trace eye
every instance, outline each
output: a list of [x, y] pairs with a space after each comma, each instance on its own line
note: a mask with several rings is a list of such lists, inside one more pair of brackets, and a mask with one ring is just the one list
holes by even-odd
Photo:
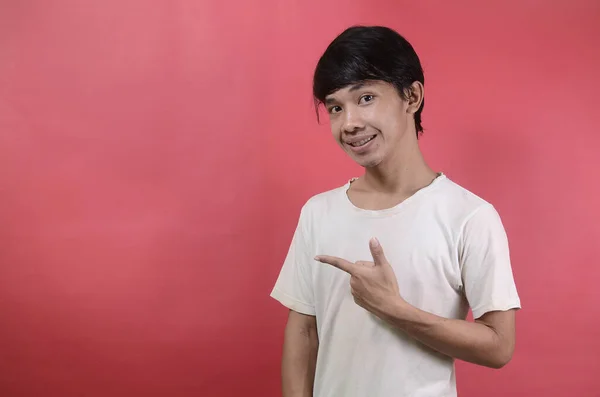
[[341, 107], [339, 106], [333, 106], [329, 108], [329, 113], [331, 114], [336, 113], [340, 111], [341, 111]]
[[362, 96], [361, 97], [359, 102], [367, 103], [372, 101], [374, 98], [374, 96], [372, 95], [367, 94]]

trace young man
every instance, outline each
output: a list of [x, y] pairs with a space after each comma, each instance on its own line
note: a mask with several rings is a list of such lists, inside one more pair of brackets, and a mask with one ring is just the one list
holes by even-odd
[[[434, 172], [426, 163], [418, 147], [424, 92], [424, 77], [418, 56], [408, 42], [394, 31], [383, 27], [354, 27], [345, 31], [331, 43], [319, 61], [314, 74], [314, 94], [317, 105], [324, 104], [328, 111], [333, 137], [344, 151], [365, 169], [365, 173], [340, 187], [314, 196], [303, 207], [289, 251], [271, 295], [290, 310], [284, 337], [282, 376], [284, 397], [456, 397], [455, 358], [497, 369], [511, 360], [515, 342], [515, 312], [521, 306], [513, 278], [506, 234], [498, 214], [492, 205], [453, 182], [445, 174]], [[475, 321], [465, 320], [470, 307]]]

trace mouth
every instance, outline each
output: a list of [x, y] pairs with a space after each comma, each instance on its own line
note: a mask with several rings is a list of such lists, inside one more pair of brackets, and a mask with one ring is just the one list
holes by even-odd
[[374, 136], [367, 137], [359, 141], [357, 141], [347, 142], [348, 145], [352, 147], [357, 148], [364, 146], [374, 139], [376, 136], [377, 135], [372, 135]]

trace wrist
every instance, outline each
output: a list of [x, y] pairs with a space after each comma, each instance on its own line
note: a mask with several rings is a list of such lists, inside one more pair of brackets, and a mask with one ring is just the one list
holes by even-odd
[[386, 321], [399, 328], [403, 328], [403, 325], [407, 322], [410, 311], [410, 309], [412, 306], [398, 295], [398, 296], [392, 299], [388, 300], [384, 306], [381, 311], [381, 315], [382, 319]]

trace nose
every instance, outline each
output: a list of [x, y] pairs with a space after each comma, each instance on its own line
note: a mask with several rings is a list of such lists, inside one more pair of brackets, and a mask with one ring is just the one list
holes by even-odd
[[342, 127], [343, 132], [348, 133], [353, 133], [363, 128], [364, 124], [360, 116], [356, 110], [345, 110], [344, 117]]

